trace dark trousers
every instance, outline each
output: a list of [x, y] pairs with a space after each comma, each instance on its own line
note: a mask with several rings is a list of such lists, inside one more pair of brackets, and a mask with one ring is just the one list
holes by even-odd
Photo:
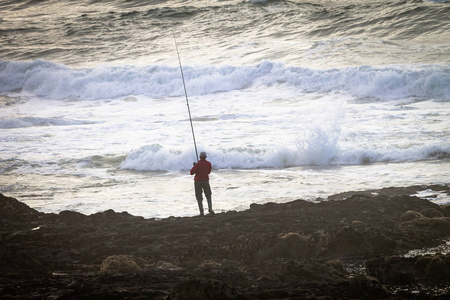
[[202, 194], [205, 193], [205, 196], [207, 200], [208, 206], [208, 211], [212, 213], [212, 206], [211, 193], [212, 195], [211, 189], [209, 183], [209, 181], [195, 181], [195, 195], [198, 202], [200, 213], [202, 215], [204, 214], [203, 209], [203, 202], [202, 204], [203, 199]]

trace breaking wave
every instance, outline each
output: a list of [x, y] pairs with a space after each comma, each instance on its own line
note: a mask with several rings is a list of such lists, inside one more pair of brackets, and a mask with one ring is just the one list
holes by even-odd
[[[450, 158], [450, 146], [435, 145], [417, 146], [406, 149], [398, 149], [394, 148], [383, 150], [351, 149], [346, 150], [324, 144], [320, 147], [297, 147], [291, 148], [285, 147], [274, 150], [246, 148], [236, 148], [212, 150], [205, 149], [215, 169], [227, 169], [231, 168], [242, 169], [273, 168], [281, 168], [301, 166], [348, 165], [357, 165], [374, 163], [405, 162]], [[192, 150], [178, 149], [168, 149], [158, 144], [154, 144], [131, 151], [121, 164], [119, 168], [141, 171], [173, 171], [190, 169], [196, 154]]]
[[[204, 95], [244, 89], [280, 85], [294, 88], [302, 92], [338, 92], [361, 98], [373, 98], [383, 100], [414, 98], [427, 100], [450, 101], [450, 64], [412, 65], [382, 66], [383, 67], [367, 66], [320, 70], [287, 66], [281, 63], [264, 61], [257, 65], [251, 66], [227, 66], [219, 67], [207, 66], [185, 67], [184, 72], [188, 93], [192, 95]], [[183, 96], [183, 91], [179, 68], [162, 65], [140, 67], [128, 65], [118, 66], [104, 66], [82, 69], [72, 69], [63, 65], [41, 60], [27, 62], [5, 61], [0, 60], [0, 93], [9, 93], [20, 90], [43, 98], [58, 99], [72, 98], [85, 100], [112, 99], [134, 95], [143, 95], [157, 98]]]
[[76, 120], [72, 120], [57, 118], [50, 118], [28, 117], [18, 117], [14, 118], [0, 118], [0, 128], [5, 129], [20, 128], [38, 126], [60, 126], [79, 125], [92, 124], [92, 122], [82, 121]]

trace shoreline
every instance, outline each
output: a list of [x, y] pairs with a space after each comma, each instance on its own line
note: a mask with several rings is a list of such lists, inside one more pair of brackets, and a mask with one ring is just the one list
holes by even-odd
[[[256, 299], [331, 298], [388, 299], [450, 297], [450, 288], [446, 286], [450, 277], [450, 205], [438, 205], [411, 195], [422, 189], [450, 194], [450, 185], [428, 185], [342, 193], [329, 197], [327, 201], [308, 202], [301, 199], [286, 203], [253, 204], [245, 211], [231, 211], [203, 217], [171, 217], [159, 220], [133, 216], [125, 212], [119, 213], [110, 210], [90, 215], [67, 211], [56, 214], [40, 213], [15, 199], [0, 195], [0, 255], [0, 297], [17, 299], [40, 298], [65, 299], [83, 299], [94, 297], [135, 299], [145, 297], [155, 299]], [[433, 254], [404, 256], [414, 250], [438, 247]]]

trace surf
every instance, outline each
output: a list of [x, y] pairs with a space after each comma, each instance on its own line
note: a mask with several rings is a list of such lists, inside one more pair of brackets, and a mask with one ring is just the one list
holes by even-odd
[[[370, 98], [382, 100], [392, 100], [410, 98], [422, 100], [450, 101], [450, 64], [416, 64], [385, 66], [364, 66], [344, 68], [316, 69], [296, 67], [265, 60], [258, 64], [251, 66], [186, 66], [184, 70], [187, 89], [192, 96], [215, 94], [242, 90], [266, 88], [274, 86], [281, 88], [294, 88], [300, 92], [313, 93], [343, 93], [360, 98]], [[0, 93], [5, 94], [21, 91], [35, 95], [41, 98], [95, 100], [124, 98], [129, 96], [142, 95], [155, 98], [168, 97], [178, 97], [184, 95], [183, 87], [180, 83], [179, 68], [166, 65], [150, 65], [142, 67], [130, 65], [104, 66], [78, 69], [43, 60], [27, 62], [4, 61], [0, 59]]]

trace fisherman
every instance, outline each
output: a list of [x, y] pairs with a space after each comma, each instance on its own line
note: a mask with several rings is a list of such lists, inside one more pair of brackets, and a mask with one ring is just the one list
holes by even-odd
[[210, 162], [206, 160], [207, 156], [205, 152], [200, 152], [200, 161], [197, 163], [194, 162], [191, 171], [190, 169], [190, 174], [193, 175], [195, 174], [194, 180], [195, 186], [195, 195], [198, 202], [199, 209], [200, 211], [200, 215], [203, 216], [204, 214], [202, 200], [203, 202], [202, 193], [204, 192], [207, 200], [209, 213], [214, 214], [212, 209], [212, 205], [211, 194], [212, 194], [209, 182], [209, 174], [211, 173], [212, 167]]

